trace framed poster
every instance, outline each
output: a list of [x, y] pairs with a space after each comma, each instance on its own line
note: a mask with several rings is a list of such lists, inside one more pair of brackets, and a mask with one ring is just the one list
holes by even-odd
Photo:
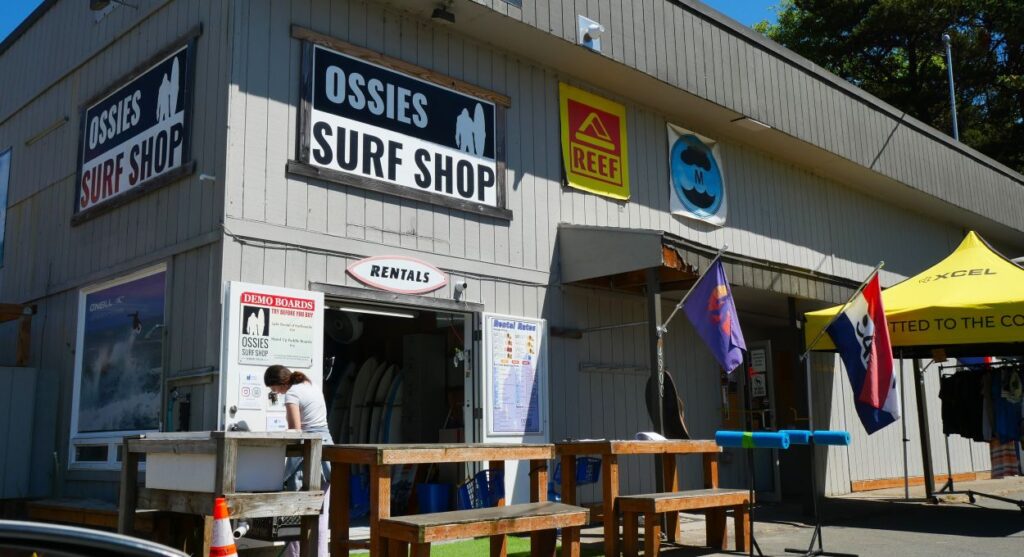
[[672, 214], [706, 222], [716, 226], [724, 226], [727, 214], [727, 205], [726, 186], [720, 162], [718, 143], [688, 130], [671, 124], [667, 124], [670, 172], [670, 207]]
[[413, 65], [298, 27], [292, 35], [304, 40], [297, 160], [288, 164], [290, 172], [401, 197], [507, 219], [512, 218], [505, 201], [504, 109], [509, 105], [507, 97]]
[[161, 406], [165, 340], [167, 275], [166, 266], [160, 265], [80, 291], [72, 414], [71, 464], [81, 467], [117, 467], [116, 446], [124, 435], [159, 430], [161, 425]]
[[547, 385], [546, 368], [546, 320], [491, 314], [483, 314], [483, 341], [487, 436], [511, 436], [544, 435], [546, 428]]

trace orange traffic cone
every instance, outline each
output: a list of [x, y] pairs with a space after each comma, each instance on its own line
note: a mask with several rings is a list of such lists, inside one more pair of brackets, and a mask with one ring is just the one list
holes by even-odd
[[215, 498], [214, 513], [214, 523], [211, 543], [209, 557], [237, 557], [238, 553], [234, 541], [226, 500], [222, 497]]

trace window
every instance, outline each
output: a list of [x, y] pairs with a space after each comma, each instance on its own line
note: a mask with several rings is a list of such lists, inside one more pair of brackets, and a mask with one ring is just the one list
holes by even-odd
[[159, 430], [164, 358], [166, 267], [162, 265], [84, 289], [80, 292], [70, 455], [71, 466], [75, 468], [116, 469], [120, 466], [117, 447], [123, 436]]

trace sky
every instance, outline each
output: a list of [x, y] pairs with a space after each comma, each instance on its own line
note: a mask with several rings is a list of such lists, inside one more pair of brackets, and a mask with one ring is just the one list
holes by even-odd
[[0, 11], [0, 41], [8, 36], [38, 5], [42, 3], [42, 0], [0, 0], [4, 7]]
[[[775, 22], [775, 15], [772, 8], [778, 4], [780, 0], [702, 0], [717, 10], [739, 21], [745, 25], [750, 26], [764, 19]], [[0, 0], [4, 7], [0, 11], [0, 40], [7, 37], [43, 0]]]
[[773, 23], [777, 20], [774, 9], [782, 0], [702, 0], [704, 3], [747, 26], [751, 26], [766, 19]]

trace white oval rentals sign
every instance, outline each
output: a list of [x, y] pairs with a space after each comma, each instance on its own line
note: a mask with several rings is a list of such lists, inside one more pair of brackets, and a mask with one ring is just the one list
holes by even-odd
[[434, 291], [443, 287], [448, 283], [448, 276], [442, 271], [432, 265], [414, 258], [401, 256], [375, 256], [358, 261], [349, 266], [347, 270], [349, 274], [359, 281], [369, 286], [391, 292], [406, 294], [420, 294]]

